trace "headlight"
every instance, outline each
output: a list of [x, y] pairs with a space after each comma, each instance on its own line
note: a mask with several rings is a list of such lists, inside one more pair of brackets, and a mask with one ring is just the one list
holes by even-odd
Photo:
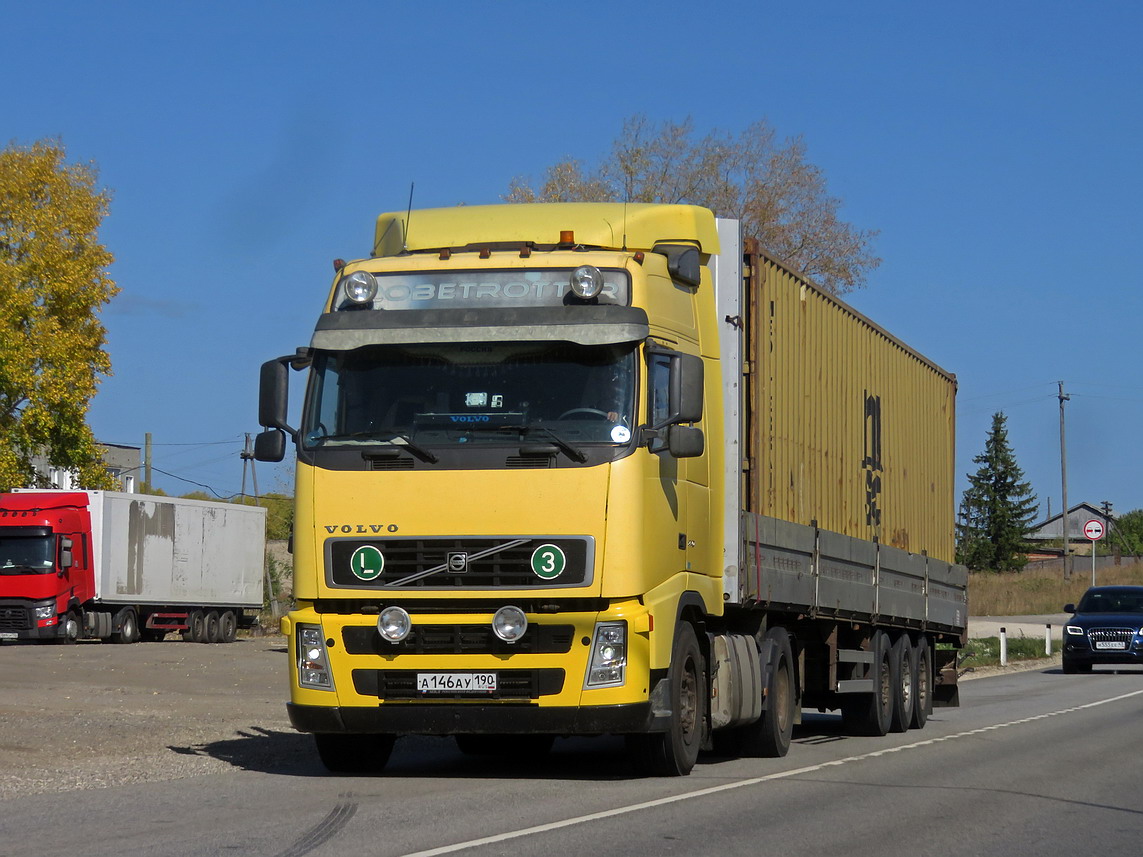
[[298, 682], [299, 686], [327, 690], [333, 690], [332, 674], [329, 666], [323, 632], [321, 626], [299, 625], [297, 631], [298, 665]]
[[394, 644], [399, 643], [407, 637], [411, 630], [411, 620], [409, 614], [402, 607], [390, 606], [381, 611], [377, 623], [378, 631], [383, 639]]
[[505, 606], [496, 611], [492, 623], [492, 627], [496, 636], [507, 643], [513, 643], [521, 638], [527, 629], [528, 624], [526, 616], [520, 608], [513, 606]]
[[604, 282], [603, 276], [599, 269], [591, 265], [583, 265], [573, 271], [570, 278], [570, 287], [575, 296], [584, 299], [594, 298], [600, 294], [603, 288]]
[[1084, 629], [1081, 627], [1073, 625], [1066, 625], [1066, 633], [1069, 635], [1078, 636], [1082, 636], [1084, 633]]
[[355, 304], [364, 304], [372, 302], [376, 295], [378, 287], [376, 279], [369, 273], [364, 271], [357, 271], [342, 279], [342, 289], [346, 297]]
[[587, 677], [585, 683], [585, 688], [593, 688], [622, 685], [625, 680], [626, 652], [626, 624], [622, 622], [616, 623], [600, 623], [596, 625]]
[[49, 604], [33, 608], [33, 614], [35, 619], [40, 620], [54, 618], [56, 614], [55, 606], [52, 604]]

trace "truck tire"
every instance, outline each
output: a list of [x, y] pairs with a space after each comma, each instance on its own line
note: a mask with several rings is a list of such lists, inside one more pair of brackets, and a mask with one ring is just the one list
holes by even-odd
[[202, 642], [214, 644], [220, 642], [220, 618], [218, 612], [214, 610], [210, 610], [205, 614], [204, 621], [204, 629]]
[[70, 645], [75, 644], [81, 635], [82, 628], [80, 616], [74, 611], [69, 610], [65, 616], [61, 623], [61, 635], [55, 638], [55, 642], [65, 645]]
[[871, 641], [871, 649], [873, 656], [870, 672], [874, 687], [874, 691], [841, 696], [843, 722], [849, 732], [858, 735], [883, 736], [888, 732], [893, 706], [890, 659], [890, 648], [887, 635], [882, 631], [876, 631]]
[[204, 642], [205, 624], [203, 614], [201, 610], [195, 609], [188, 612], [187, 617], [187, 627], [182, 633], [183, 640], [189, 642]]
[[891, 647], [890, 658], [892, 694], [893, 700], [889, 732], [902, 733], [908, 730], [912, 722], [916, 695], [915, 691], [916, 669], [914, 658], [914, 649], [907, 634], [902, 633]]
[[231, 643], [236, 639], [237, 631], [237, 619], [234, 611], [226, 610], [220, 616], [219, 641], [223, 643]]
[[330, 772], [344, 774], [356, 774], [379, 773], [384, 769], [390, 757], [395, 741], [395, 735], [381, 734], [316, 733], [314, 737], [319, 756], [323, 764]]
[[689, 622], [679, 620], [672, 649], [671, 666], [667, 677], [671, 710], [670, 726], [666, 732], [628, 735], [627, 742], [629, 756], [637, 773], [641, 775], [682, 776], [689, 774], [696, 763], [702, 739], [704, 720], [704, 704], [706, 684], [704, 660], [694, 628]]
[[111, 634], [111, 641], [120, 644], [131, 644], [139, 641], [140, 635], [137, 616], [133, 608], [126, 608], [118, 615], [116, 623], [120, 626], [120, 630]]
[[788, 633], [782, 628], [773, 628], [766, 632], [766, 639], [771, 641], [773, 654], [766, 692], [766, 707], [760, 719], [737, 729], [739, 735], [738, 750], [741, 755], [749, 757], [784, 757], [789, 749], [796, 715], [797, 693], [794, 676], [793, 655]]
[[913, 659], [915, 668], [914, 693], [914, 704], [911, 727], [915, 729], [923, 729], [927, 722], [928, 716], [932, 708], [932, 694], [934, 677], [932, 671], [932, 658], [927, 637], [921, 635], [914, 646], [914, 654]]

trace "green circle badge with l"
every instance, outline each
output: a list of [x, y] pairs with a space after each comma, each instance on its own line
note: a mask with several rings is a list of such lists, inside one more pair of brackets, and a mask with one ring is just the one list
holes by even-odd
[[355, 577], [364, 581], [372, 581], [382, 574], [385, 562], [383, 555], [379, 549], [371, 545], [364, 545], [355, 550], [350, 559], [350, 568]]
[[536, 575], [545, 580], [555, 579], [563, 573], [567, 563], [566, 556], [560, 547], [550, 544], [544, 544], [535, 549], [531, 558], [531, 568]]

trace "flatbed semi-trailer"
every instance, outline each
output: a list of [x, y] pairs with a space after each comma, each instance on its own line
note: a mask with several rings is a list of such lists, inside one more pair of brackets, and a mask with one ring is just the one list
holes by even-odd
[[[289, 437], [297, 448], [294, 591], [298, 606], [284, 621], [292, 656], [289, 716], [297, 729], [314, 733], [321, 758], [333, 770], [380, 769], [400, 734], [454, 734], [463, 750], [540, 751], [558, 734], [625, 734], [635, 766], [648, 773], [687, 774], [704, 746], [757, 755], [783, 755], [803, 707], [840, 711], [849, 729], [874, 734], [923, 726], [934, 704], [957, 704], [954, 650], [965, 642], [967, 574], [953, 562], [953, 438], [956, 379], [846, 305], [743, 241], [738, 224], [692, 206], [560, 204], [462, 207], [381, 215], [370, 258], [340, 263], [309, 346], [262, 366], [258, 458], [281, 461]], [[290, 368], [310, 372], [298, 429], [290, 425], [286, 398]]]

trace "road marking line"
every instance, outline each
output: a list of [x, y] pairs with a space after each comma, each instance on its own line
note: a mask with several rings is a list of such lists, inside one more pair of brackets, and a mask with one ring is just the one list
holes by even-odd
[[1143, 695], [1142, 689], [1117, 696], [1047, 713], [933, 738], [804, 767], [746, 779], [571, 818], [407, 854], [403, 857], [434, 857], [463, 850], [645, 810], [741, 788], [816, 772], [829, 768], [880, 757], [901, 751], [924, 747], [1068, 714]]

